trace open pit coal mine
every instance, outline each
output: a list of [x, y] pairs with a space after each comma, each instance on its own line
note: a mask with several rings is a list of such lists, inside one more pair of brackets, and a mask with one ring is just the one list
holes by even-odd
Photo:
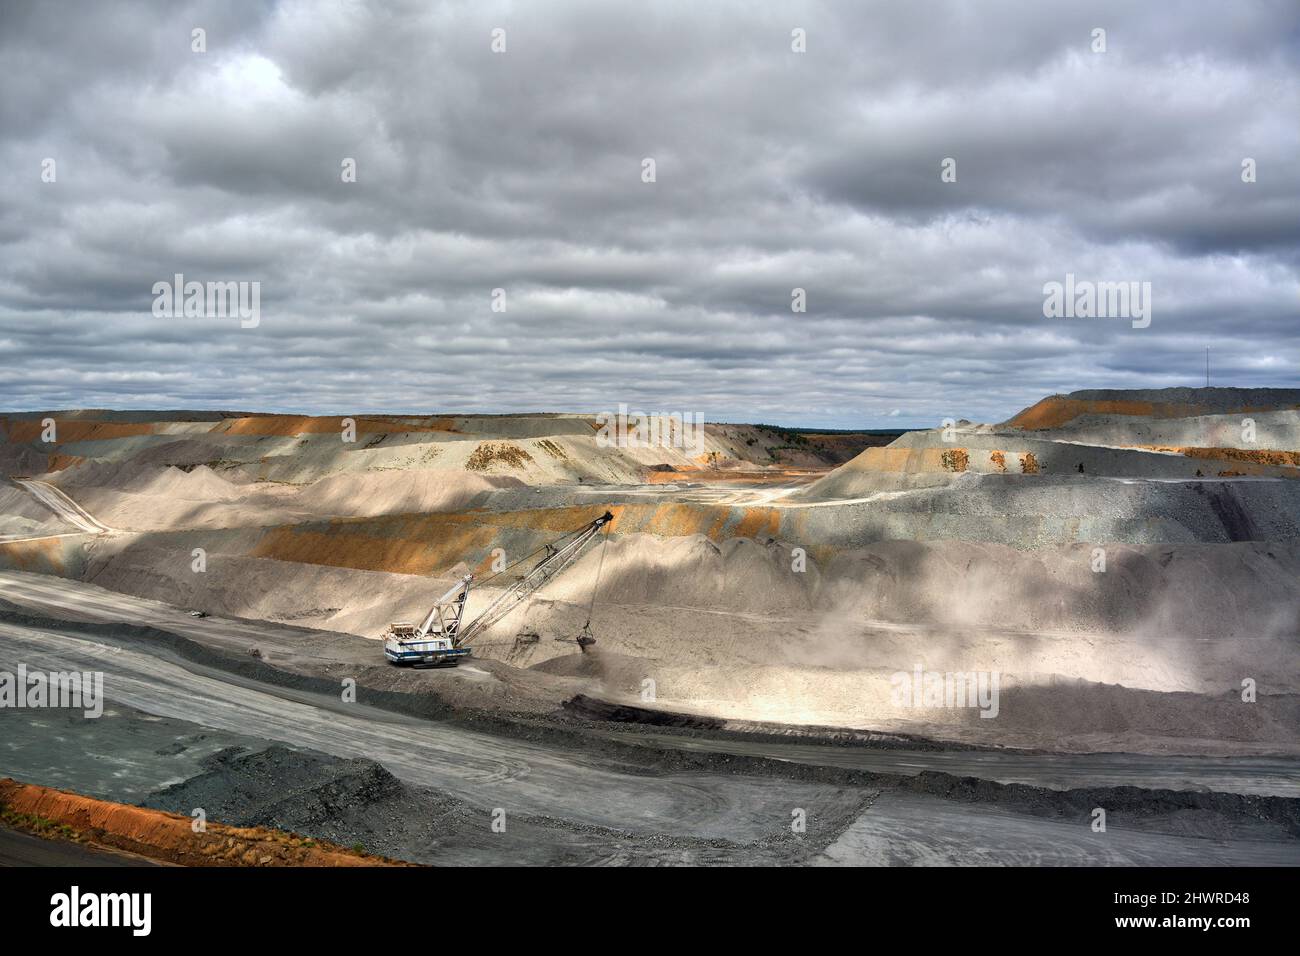
[[[1203, 388], [1073, 393], [1048, 397], [1003, 422], [890, 433], [815, 432], [709, 423], [697, 448], [611, 446], [592, 417], [564, 414], [355, 418], [356, 442], [339, 442], [343, 419], [229, 412], [38, 411], [0, 415], [0, 862], [42, 864], [245, 866], [552, 865], [866, 865], [1297, 866], [1300, 848], [1300, 391]], [[190, 840], [190, 822], [200, 809], [210, 829]]]

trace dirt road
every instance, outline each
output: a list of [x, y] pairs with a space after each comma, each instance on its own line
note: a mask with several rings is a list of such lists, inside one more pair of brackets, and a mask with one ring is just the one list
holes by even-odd
[[59, 840], [49, 840], [0, 826], [0, 867], [48, 867], [52, 866], [99, 867], [153, 867], [161, 864], [140, 856]]
[[986, 750], [875, 749], [864, 747], [792, 743], [770, 740], [720, 739], [642, 732], [631, 735], [612, 730], [606, 732], [611, 738], [651, 745], [714, 753], [760, 756], [806, 764], [912, 775], [927, 772], [939, 772], [1007, 783], [1020, 783], [1060, 790], [1082, 787], [1135, 786], [1149, 788], [1300, 797], [1300, 759], [1283, 756], [1250, 756], [1218, 757], [1113, 753], [1073, 754]]
[[15, 483], [56, 514], [65, 522], [86, 533], [99, 534], [109, 533], [111, 529], [101, 523], [60, 490], [45, 482], [29, 479], [14, 478]]

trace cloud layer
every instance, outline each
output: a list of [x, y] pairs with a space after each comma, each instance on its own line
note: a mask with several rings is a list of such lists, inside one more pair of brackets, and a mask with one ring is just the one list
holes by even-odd
[[[1202, 383], [1208, 346], [1214, 384], [1300, 386], [1300, 9], [1293, 3], [794, 3], [344, 3], [6, 4], [0, 14], [0, 407], [239, 408], [314, 412], [656, 409], [698, 411], [713, 419], [827, 426], [928, 425], [947, 415], [997, 421], [1048, 392]], [[1121, 319], [1044, 319], [1043, 284], [1065, 278], [1152, 282], [1153, 322], [1143, 330]], [[252, 330], [229, 318], [155, 318], [152, 286], [178, 272], [193, 280], [261, 282], [261, 324]], [[791, 313], [793, 288], [806, 289], [807, 312]], [[191, 52], [192, 29], [205, 29], [207, 52]], [[956, 182], [940, 181], [946, 157], [957, 160]], [[791, 51], [793, 29], [806, 30], [806, 53]], [[1255, 160], [1257, 182], [1242, 182], [1242, 159]], [[505, 29], [506, 53], [491, 51], [493, 29]], [[342, 182], [343, 160], [356, 160], [357, 182]], [[656, 182], [641, 181], [645, 157], [656, 160]], [[1106, 52], [1092, 51], [1096, 27], [1106, 30]], [[496, 288], [505, 289], [506, 312], [491, 310]], [[42, 181], [44, 160], [55, 160], [56, 182]]]

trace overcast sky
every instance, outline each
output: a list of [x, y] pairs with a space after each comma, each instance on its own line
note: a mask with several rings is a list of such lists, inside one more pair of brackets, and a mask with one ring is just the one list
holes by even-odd
[[[1203, 384], [1206, 346], [1214, 385], [1300, 387], [1300, 5], [1291, 0], [1228, 3], [748, 2], [312, 3], [6, 3], [0, 21], [0, 408], [226, 408], [326, 413], [639, 409], [703, 413], [709, 419], [845, 427], [932, 425], [945, 416], [998, 421], [1045, 394], [1088, 388]], [[1151, 282], [1150, 327], [1121, 318], [1045, 318], [1043, 286], [1072, 272], [1079, 280]], [[188, 280], [260, 282], [260, 324], [242, 329], [238, 317], [155, 317], [153, 286], [179, 272]], [[792, 289], [806, 289], [807, 312], [791, 312]], [[956, 159], [956, 182], [941, 181], [943, 159]], [[1255, 159], [1256, 182], [1242, 182], [1243, 159]], [[806, 53], [791, 50], [794, 29], [806, 31]], [[193, 52], [193, 29], [206, 30], [206, 52]], [[654, 158], [656, 182], [643, 182], [643, 159]], [[356, 161], [356, 182], [342, 181], [346, 158]], [[492, 51], [495, 28], [505, 30], [505, 53]], [[505, 289], [505, 313], [491, 309], [496, 288]], [[1094, 52], [1094, 28], [1105, 29], [1105, 52]]]

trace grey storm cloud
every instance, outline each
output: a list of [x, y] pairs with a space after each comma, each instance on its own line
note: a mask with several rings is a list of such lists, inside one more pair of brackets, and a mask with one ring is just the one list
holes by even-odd
[[[1300, 9], [1293, 2], [1193, 3], [610, 3], [5, 3], [0, 23], [0, 407], [173, 407], [303, 411], [601, 411], [618, 405], [699, 412], [711, 419], [829, 426], [930, 425], [947, 416], [998, 421], [1044, 394], [1081, 388], [1197, 384], [1210, 348], [1215, 385], [1300, 386]], [[1065, 277], [1152, 283], [1153, 323], [1137, 330], [1125, 319], [1045, 319], [1042, 286]], [[260, 282], [261, 324], [216, 317], [155, 317], [152, 287], [180, 272], [189, 280]], [[806, 289], [807, 312], [791, 312], [792, 289]], [[657, 182], [641, 182], [643, 158], [656, 160]], [[955, 158], [957, 181], [941, 182], [940, 163]], [[207, 52], [191, 51], [193, 29], [206, 30]], [[506, 53], [489, 48], [493, 29], [505, 29]], [[357, 182], [342, 182], [343, 159], [356, 160]], [[791, 51], [793, 29], [806, 31], [807, 52]], [[1257, 182], [1242, 182], [1241, 162], [1255, 160]], [[495, 288], [506, 289], [506, 312], [491, 310]], [[1106, 52], [1093, 52], [1093, 29], [1106, 30]], [[56, 161], [56, 182], [42, 181], [44, 160]]]

